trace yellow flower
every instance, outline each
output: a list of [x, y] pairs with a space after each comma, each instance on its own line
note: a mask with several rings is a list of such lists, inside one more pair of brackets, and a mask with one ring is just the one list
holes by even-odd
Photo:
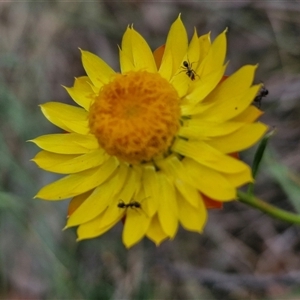
[[186, 230], [202, 232], [207, 218], [205, 199], [209, 198], [219, 202], [236, 200], [237, 187], [253, 181], [249, 166], [236, 158], [232, 154], [250, 147], [260, 139], [267, 130], [267, 126], [255, 120], [263, 113], [251, 104], [261, 85], [252, 85], [256, 66], [244, 66], [229, 77], [225, 77], [226, 30], [211, 43], [209, 34], [198, 37], [196, 30], [189, 44], [184, 26], [179, 16], [171, 27], [165, 45], [153, 52], [140, 34], [129, 26], [125, 32], [120, 50], [121, 73], [117, 73], [95, 54], [81, 50], [83, 66], [88, 76], [76, 78], [73, 87], [65, 89], [80, 107], [53, 102], [41, 105], [42, 112], [48, 120], [67, 133], [45, 135], [31, 140], [42, 149], [33, 160], [40, 168], [66, 176], [42, 188], [35, 197], [47, 200], [60, 200], [71, 198], [66, 227], [78, 226], [78, 240], [93, 238], [103, 234], [122, 219], [124, 223], [123, 240], [126, 247], [130, 247], [146, 236], [158, 245], [165, 239], [175, 237], [179, 222]]

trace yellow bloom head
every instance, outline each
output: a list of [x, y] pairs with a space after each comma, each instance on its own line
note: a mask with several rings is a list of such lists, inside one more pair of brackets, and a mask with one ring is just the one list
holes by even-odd
[[211, 43], [209, 34], [198, 37], [196, 30], [189, 44], [184, 26], [179, 17], [171, 27], [165, 45], [152, 52], [143, 37], [129, 26], [123, 37], [120, 52], [121, 73], [117, 73], [98, 57], [88, 51], [81, 51], [83, 64], [87, 75], [76, 79], [73, 87], [65, 89], [80, 107], [51, 102], [41, 106], [43, 113], [48, 120], [65, 131], [65, 133], [45, 135], [32, 140], [42, 149], [33, 160], [44, 170], [67, 175], [43, 188], [35, 196], [47, 200], [59, 200], [72, 198], [69, 207], [67, 227], [78, 226], [78, 240], [96, 237], [106, 232], [122, 219], [124, 220], [123, 241], [128, 248], [146, 236], [158, 245], [165, 239], [174, 237], [180, 224], [187, 230], [202, 232], [206, 219], [206, 208], [214, 203], [235, 200], [238, 187], [253, 180], [249, 167], [232, 154], [250, 147], [260, 139], [267, 130], [267, 126], [256, 121], [262, 112], [251, 104], [261, 86], [252, 84], [256, 66], [245, 66], [229, 77], [224, 76], [226, 65], [226, 30]]

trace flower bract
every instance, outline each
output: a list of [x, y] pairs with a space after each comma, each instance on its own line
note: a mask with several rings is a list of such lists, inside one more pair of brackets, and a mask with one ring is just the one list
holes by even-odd
[[40, 190], [36, 197], [47, 200], [62, 200], [71, 198], [68, 211], [67, 227], [77, 226], [78, 241], [100, 236], [122, 220], [124, 224], [123, 231], [123, 241], [126, 247], [130, 247], [146, 236], [158, 246], [165, 239], [173, 239], [180, 225], [188, 231], [202, 232], [207, 219], [207, 207], [216, 207], [224, 202], [236, 199], [237, 188], [253, 180], [250, 167], [233, 154], [253, 146], [267, 131], [266, 125], [257, 121], [262, 112], [251, 104], [261, 86], [253, 84], [256, 66], [246, 65], [231, 75], [225, 77], [226, 63], [226, 30], [211, 42], [209, 33], [198, 37], [196, 29], [189, 43], [185, 28], [179, 16], [171, 27], [164, 45], [152, 52], [144, 38], [130, 25], [125, 31], [120, 48], [120, 72], [116, 72], [99, 57], [87, 51], [81, 50], [82, 62], [87, 75], [75, 79], [74, 86], [65, 88], [77, 106], [54, 102], [41, 105], [42, 112], [50, 122], [62, 129], [63, 133], [44, 135], [32, 140], [41, 150], [33, 160], [42, 169], [63, 175], [61, 179], [47, 185]]

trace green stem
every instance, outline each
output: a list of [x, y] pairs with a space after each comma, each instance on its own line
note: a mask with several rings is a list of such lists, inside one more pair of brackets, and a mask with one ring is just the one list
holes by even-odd
[[267, 203], [260, 199], [246, 193], [239, 191], [238, 192], [238, 200], [253, 207], [258, 209], [263, 212], [271, 216], [281, 220], [287, 222], [295, 224], [300, 224], [300, 216], [299, 214], [291, 213], [276, 207], [268, 203]]

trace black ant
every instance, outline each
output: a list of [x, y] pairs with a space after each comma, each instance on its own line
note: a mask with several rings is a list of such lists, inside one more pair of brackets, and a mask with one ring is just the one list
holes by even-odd
[[261, 106], [261, 104], [262, 98], [266, 97], [269, 93], [269, 92], [264, 86], [263, 84], [262, 86], [256, 97], [255, 97], [253, 101], [257, 103], [258, 108], [262, 107]]
[[139, 202], [135, 201], [131, 201], [127, 204], [123, 202], [125, 201], [120, 200], [117, 206], [120, 208], [124, 208], [125, 209], [129, 207], [132, 208], [141, 208], [141, 204]]
[[184, 68], [186, 72], [186, 74], [191, 80], [195, 80], [196, 76], [198, 76], [194, 70], [193, 71], [192, 66], [193, 62], [191, 65], [188, 61], [183, 61], [183, 67], [181, 68]]

